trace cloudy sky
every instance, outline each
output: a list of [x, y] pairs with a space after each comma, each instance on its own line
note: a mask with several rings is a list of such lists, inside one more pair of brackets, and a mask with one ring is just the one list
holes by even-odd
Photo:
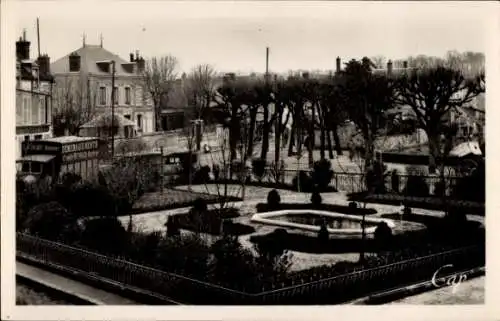
[[279, 73], [292, 69], [332, 69], [337, 55], [344, 59], [380, 55], [395, 59], [418, 54], [443, 55], [449, 50], [485, 51], [489, 7], [475, 2], [378, 3], [358, 2], [264, 2], [228, 1], [224, 2], [124, 1], [38, 1], [17, 1], [12, 16], [17, 24], [15, 30], [17, 38], [26, 28], [27, 36], [33, 43], [32, 52], [36, 52], [36, 17], [40, 17], [41, 51], [50, 54], [52, 61], [82, 46], [82, 34], [86, 34], [87, 44], [99, 44], [99, 34], [102, 33], [105, 48], [127, 59], [129, 52], [139, 50], [146, 57], [170, 53], [179, 58], [181, 70], [187, 70], [198, 63], [210, 63], [221, 71], [262, 72], [265, 68], [265, 47], [270, 46], [270, 69]]

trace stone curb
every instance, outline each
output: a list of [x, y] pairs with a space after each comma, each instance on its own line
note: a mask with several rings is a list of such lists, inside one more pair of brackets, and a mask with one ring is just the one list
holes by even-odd
[[[376, 305], [388, 303], [394, 301], [435, 289], [436, 289], [435, 285], [430, 281], [427, 281], [419, 283], [410, 285], [371, 295], [354, 300], [345, 304], [358, 305]], [[461, 272], [467, 276], [467, 281], [475, 277], [481, 276], [485, 274], [485, 267], [480, 267]], [[447, 279], [444, 277], [439, 279], [442, 280]]]

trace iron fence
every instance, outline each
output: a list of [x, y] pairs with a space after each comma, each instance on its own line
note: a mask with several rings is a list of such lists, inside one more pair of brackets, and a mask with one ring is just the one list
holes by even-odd
[[141, 288], [164, 295], [178, 301], [194, 304], [231, 305], [240, 304], [316, 304], [339, 303], [364, 295], [371, 291], [379, 291], [406, 283], [430, 280], [437, 269], [445, 265], [452, 265], [448, 271], [458, 271], [484, 265], [484, 246], [474, 246], [452, 250], [363, 270], [311, 282], [258, 293], [246, 293], [137, 264], [121, 259], [110, 257], [74, 247], [38, 238], [18, 232], [16, 239], [18, 255], [94, 274], [125, 284]]

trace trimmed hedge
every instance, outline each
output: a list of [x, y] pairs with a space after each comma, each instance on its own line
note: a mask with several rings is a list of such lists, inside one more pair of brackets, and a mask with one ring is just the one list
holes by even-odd
[[214, 235], [221, 235], [226, 234], [239, 236], [253, 233], [256, 230], [251, 226], [231, 221], [232, 218], [239, 217], [239, 211], [235, 208], [225, 208], [221, 211], [220, 209], [213, 209], [205, 211], [199, 211], [191, 210], [188, 214], [172, 216], [173, 219], [177, 228]]
[[[166, 189], [161, 193], [152, 193], [146, 194], [133, 205], [133, 208], [125, 215], [134, 214], [139, 214], [147, 212], [165, 210], [173, 209], [192, 206], [198, 198], [202, 198], [208, 204], [214, 204], [219, 203], [218, 196], [206, 193], [202, 193], [172, 189]], [[227, 196], [228, 202], [242, 201], [242, 198], [234, 196]], [[159, 199], [153, 199], [156, 195]]]
[[332, 204], [324, 204], [324, 203], [314, 206], [308, 203], [280, 203], [277, 209], [269, 208], [268, 203], [258, 203], [256, 206], [257, 213], [281, 210], [318, 210], [329, 211], [338, 213], [342, 214], [359, 215], [370, 215], [378, 213], [375, 209], [371, 208], [353, 208], [349, 206], [344, 205]]
[[442, 198], [430, 196], [428, 197], [418, 197], [406, 196], [392, 193], [386, 194], [377, 194], [367, 195], [367, 193], [350, 194], [350, 200], [353, 200], [363, 202], [375, 203], [399, 206], [403, 203], [408, 207], [442, 211], [445, 207], [446, 203], [451, 209], [455, 208], [464, 210], [469, 214], [485, 215], [485, 204], [483, 203], [460, 200], [447, 199], [445, 204]]

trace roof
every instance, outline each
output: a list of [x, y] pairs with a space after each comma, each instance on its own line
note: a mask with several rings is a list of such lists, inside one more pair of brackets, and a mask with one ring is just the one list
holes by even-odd
[[55, 155], [47, 155], [42, 154], [38, 155], [28, 155], [21, 158], [20, 160], [25, 161], [29, 161], [46, 163], [55, 158]]
[[50, 142], [61, 143], [63, 144], [68, 143], [80, 142], [85, 141], [89, 141], [98, 139], [99, 138], [92, 137], [88, 137], [70, 136], [59, 136], [61, 137], [56, 137], [44, 139], [44, 141]]
[[109, 75], [110, 73], [101, 70], [97, 64], [98, 62], [114, 60], [116, 63], [116, 76], [125, 75], [136, 75], [123, 67], [123, 65], [130, 65], [130, 62], [107, 50], [98, 45], [86, 45], [78, 49], [57, 60], [51, 64], [51, 72], [54, 74], [69, 73], [69, 56], [76, 52], [81, 58], [81, 71], [101, 75]]
[[[100, 114], [88, 122], [81, 126], [81, 128], [89, 128], [102, 127], [107, 126], [105, 125], [111, 126], [111, 115], [109, 114]], [[130, 126], [136, 127], [136, 124], [132, 121], [119, 114], [115, 114], [114, 117], [114, 122], [116, 123], [117, 127], [121, 127]]]

